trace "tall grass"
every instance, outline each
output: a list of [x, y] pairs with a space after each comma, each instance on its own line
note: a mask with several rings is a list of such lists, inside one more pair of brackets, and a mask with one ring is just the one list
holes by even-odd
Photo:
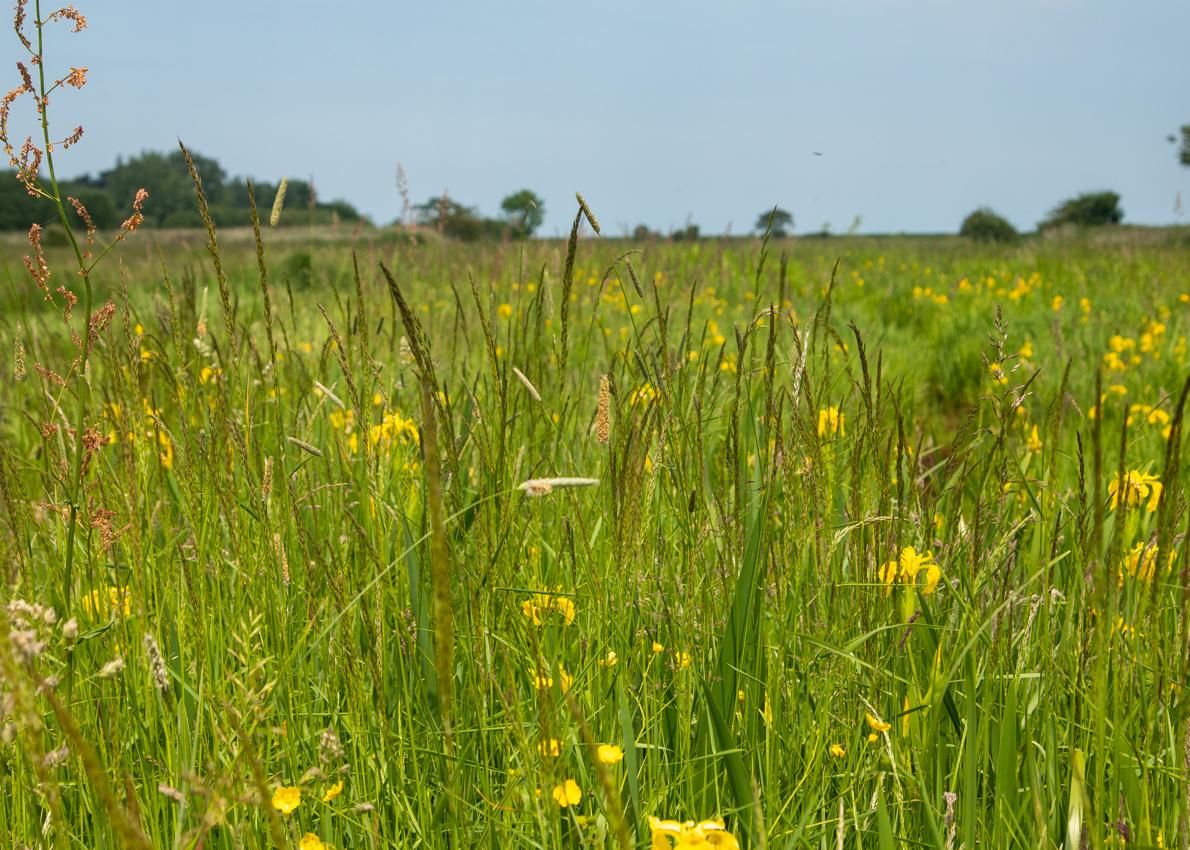
[[[645, 847], [682, 823], [722, 819], [733, 840], [708, 825], [707, 840], [753, 847], [1186, 847], [1190, 801], [1185, 467], [1181, 450], [1188, 370], [1185, 244], [1054, 241], [1001, 249], [917, 241], [740, 241], [631, 245], [585, 233], [598, 219], [580, 195], [569, 241], [474, 247], [386, 240], [315, 246], [281, 244], [255, 216], [252, 239], [232, 245], [208, 222], [204, 246], [131, 244], [89, 283], [114, 312], [95, 339], [76, 421], [51, 373], [78, 355], [57, 310], [25, 295], [26, 283], [10, 272], [0, 325], [4, 356], [38, 365], [0, 391], [0, 548], [7, 606], [0, 620], [0, 837], [8, 847]], [[86, 428], [104, 436], [71, 473]], [[50, 268], [68, 267], [70, 256], [46, 247]]]

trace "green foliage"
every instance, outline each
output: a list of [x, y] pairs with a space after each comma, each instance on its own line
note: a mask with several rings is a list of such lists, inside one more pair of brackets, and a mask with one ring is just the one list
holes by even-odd
[[[72, 610], [63, 610], [62, 438], [52, 430], [63, 393], [38, 371], [8, 382], [0, 425], [0, 564], [7, 596], [56, 606], [58, 615], [3, 632], [23, 605], [0, 605], [0, 688], [12, 703], [0, 756], [0, 823], [13, 846], [53, 846], [41, 832], [56, 799], [63, 846], [116, 847], [131, 817], [156, 847], [294, 847], [307, 832], [335, 847], [601, 847], [600, 822], [623, 810], [637, 846], [650, 847], [648, 816], [698, 821], [719, 816], [746, 847], [946, 847], [1032, 848], [1102, 843], [1124, 823], [1138, 847], [1175, 846], [1184, 804], [1186, 719], [1177, 682], [1186, 682], [1185, 493], [1177, 398], [1190, 365], [1190, 321], [1178, 300], [1189, 271], [1185, 248], [1122, 232], [1127, 244], [1037, 242], [1027, 253], [951, 239], [846, 239], [763, 266], [755, 239], [715, 244], [578, 240], [569, 274], [561, 243], [402, 243], [396, 276], [409, 301], [398, 319], [374, 261], [394, 245], [265, 231], [266, 302], [253, 242], [220, 241], [228, 297], [216, 291], [209, 258], [190, 234], [157, 233], [163, 251], [132, 250], [94, 276], [98, 304], [112, 299], [118, 312], [95, 340], [85, 425], [104, 437], [86, 464]], [[0, 291], [0, 348], [65, 374], [78, 353], [59, 314], [15, 275]], [[425, 408], [436, 415], [450, 593], [433, 593]], [[1166, 503], [1113, 504], [1108, 487], [1119, 465], [1164, 478]], [[936, 588], [883, 570], [909, 546], [932, 555], [942, 574]], [[523, 481], [557, 474], [599, 478], [598, 485], [525, 494]], [[444, 605], [455, 622], [453, 664], [435, 666]], [[302, 787], [300, 806], [283, 816], [268, 804], [277, 787]], [[561, 358], [561, 281], [570, 276], [568, 357]], [[601, 376], [608, 376], [606, 443], [594, 427]], [[599, 764], [586, 737], [621, 748], [623, 761]], [[1177, 554], [1144, 578], [1144, 545]], [[53, 284], [70, 276], [62, 248], [49, 250]], [[563, 810], [551, 792], [570, 779], [583, 791]], [[31, 663], [16, 654], [33, 630], [46, 647]], [[448, 676], [454, 709], [444, 728], [438, 675]]]
[[[139, 188], [146, 188], [150, 194], [150, 201], [145, 208], [146, 223], [161, 225], [174, 213], [195, 211], [194, 187], [190, 179], [185, 162], [179, 149], [166, 154], [150, 151], [125, 159], [121, 156], [112, 168], [100, 173], [95, 183], [106, 191], [121, 208], [128, 208]], [[201, 178], [209, 203], [213, 206], [222, 202], [225, 194], [226, 172], [214, 159], [192, 152], [196, 168]]]
[[[1190, 124], [1180, 127], [1181, 140], [1180, 138], [1179, 159], [1181, 165], [1190, 167]], [[1171, 136], [1170, 141], [1176, 143], [1178, 138]]]
[[756, 232], [763, 234], [768, 231], [773, 238], [786, 238], [794, 226], [794, 218], [791, 212], [778, 207], [763, 212], [758, 215], [754, 228]]
[[[30, 196], [11, 170], [0, 170], [0, 231], [7, 230], [27, 231], [33, 222], [45, 225], [58, 220], [56, 208], [51, 202], [43, 198]], [[108, 193], [83, 183], [65, 181], [61, 184], [63, 195], [76, 197], [84, 204], [97, 227], [101, 229], [117, 228], [122, 218]], [[80, 229], [85, 225], [72, 206], [67, 205], [67, 213]]]
[[483, 218], [476, 208], [466, 206], [444, 195], [439, 197], [432, 198], [413, 208], [417, 222], [421, 225], [433, 228], [447, 237], [467, 242], [499, 238], [505, 229], [504, 222]]
[[963, 221], [960, 228], [959, 235], [973, 240], [977, 242], [1014, 242], [1018, 237], [1018, 233], [1010, 222], [988, 207], [981, 207], [968, 215]]
[[314, 280], [314, 265], [312, 256], [309, 251], [296, 251], [286, 256], [281, 265], [281, 279], [289, 285], [304, 289], [310, 287]]
[[687, 224], [681, 228], [674, 230], [670, 236], [671, 240], [675, 242], [696, 241], [700, 239], [700, 229], [698, 225], [687, 221]]
[[[151, 195], [144, 208], [145, 223], [152, 226], [171, 227], [202, 227], [202, 222], [196, 210], [194, 188], [181, 152], [176, 150], [166, 154], [149, 151], [126, 159], [120, 158], [113, 167], [94, 177], [82, 177], [61, 183], [64, 194], [78, 197], [88, 209], [97, 227], [102, 230], [115, 229], [131, 212], [131, 203], [138, 189], [145, 187]], [[217, 226], [237, 227], [250, 225], [247, 183], [243, 178], [229, 178], [225, 170], [215, 159], [191, 152]], [[309, 181], [290, 180], [287, 187], [286, 204], [289, 213], [281, 218], [281, 225], [307, 225], [328, 223], [332, 221], [353, 222], [361, 220], [359, 212], [345, 201], [318, 202]], [[56, 218], [56, 210], [48, 201], [28, 196], [12, 171], [0, 172], [0, 230], [27, 230], [32, 222], [44, 223]], [[253, 182], [258, 207], [264, 207], [265, 218], [278, 184]]]
[[1123, 220], [1124, 213], [1121, 207], [1119, 194], [1111, 191], [1101, 191], [1084, 193], [1065, 201], [1055, 208], [1040, 225], [1043, 230], [1065, 225], [1071, 225], [1079, 227], [1091, 227], [1118, 224]]
[[543, 200], [530, 190], [523, 189], [505, 197], [501, 204], [501, 208], [505, 215], [513, 234], [517, 238], [528, 238], [539, 228], [544, 219], [545, 212]]

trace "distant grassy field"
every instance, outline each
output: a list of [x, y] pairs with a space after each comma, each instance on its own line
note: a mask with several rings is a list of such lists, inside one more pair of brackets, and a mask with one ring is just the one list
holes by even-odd
[[[0, 241], [0, 558], [8, 616], [0, 619], [0, 839], [5, 846], [234, 848], [541, 847], [1186, 847], [1190, 837], [1190, 593], [1183, 407], [1190, 368], [1190, 240], [1184, 231], [1113, 231], [982, 248], [956, 239], [863, 238], [633, 243], [598, 237], [584, 224], [575, 240], [474, 246], [390, 237], [283, 238], [220, 238], [218, 268], [199, 234], [136, 233], [93, 278], [98, 321], [85, 381], [74, 369], [86, 331], [79, 306], [68, 324], [25, 274], [20, 243]], [[77, 538], [67, 541], [79, 393], [86, 432]], [[74, 280], [63, 248], [51, 248], [49, 289]]]

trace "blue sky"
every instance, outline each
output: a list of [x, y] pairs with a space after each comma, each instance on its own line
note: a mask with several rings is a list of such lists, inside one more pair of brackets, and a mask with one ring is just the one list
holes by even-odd
[[[580, 189], [612, 234], [642, 223], [664, 231], [692, 220], [706, 232], [749, 231], [759, 211], [776, 203], [794, 212], [797, 230], [846, 229], [859, 214], [863, 231], [948, 231], [976, 206], [990, 204], [1022, 228], [1031, 228], [1058, 200], [1080, 191], [1107, 188], [1121, 192], [1127, 222], [1174, 223], [1177, 192], [1190, 204], [1190, 169], [1180, 167], [1166, 136], [1190, 120], [1190, 4], [1182, 0], [1079, 2], [1075, 0], [736, 2], [527, 2], [361, 3], [337, 13], [323, 0], [210, 0], [185, 5], [167, 0], [76, 1], [91, 23], [82, 35], [56, 34], [49, 46], [49, 64], [90, 66], [90, 85], [56, 98], [53, 105], [63, 135], [78, 122], [86, 125], [86, 140], [60, 160], [65, 174], [102, 170], [120, 154], [172, 147], [178, 138], [237, 173], [263, 179], [313, 176], [322, 198], [343, 197], [383, 223], [400, 214], [395, 165], [403, 164], [415, 203], [447, 189], [452, 197], [494, 215], [504, 194], [528, 186], [546, 199], [545, 236], [566, 230]], [[18, 58], [10, 38], [0, 58]]]

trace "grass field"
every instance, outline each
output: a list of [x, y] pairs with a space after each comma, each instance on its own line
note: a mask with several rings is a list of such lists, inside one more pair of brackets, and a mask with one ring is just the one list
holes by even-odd
[[[0, 322], [0, 566], [4, 571], [0, 825], [3, 846], [236, 848], [535, 847], [1187, 847], [1190, 734], [1186, 470], [1181, 451], [1190, 326], [1190, 244], [1184, 231], [1061, 237], [990, 249], [948, 239], [849, 239], [633, 244], [596, 237], [580, 216], [573, 240], [468, 247], [435, 240], [301, 241], [223, 244], [214, 264], [200, 234], [161, 242], [138, 232], [93, 279], [94, 309], [112, 302], [80, 378], [81, 306], [67, 324], [20, 268], [25, 249], [5, 243]], [[67, 253], [53, 249], [49, 290], [72, 277]]]

